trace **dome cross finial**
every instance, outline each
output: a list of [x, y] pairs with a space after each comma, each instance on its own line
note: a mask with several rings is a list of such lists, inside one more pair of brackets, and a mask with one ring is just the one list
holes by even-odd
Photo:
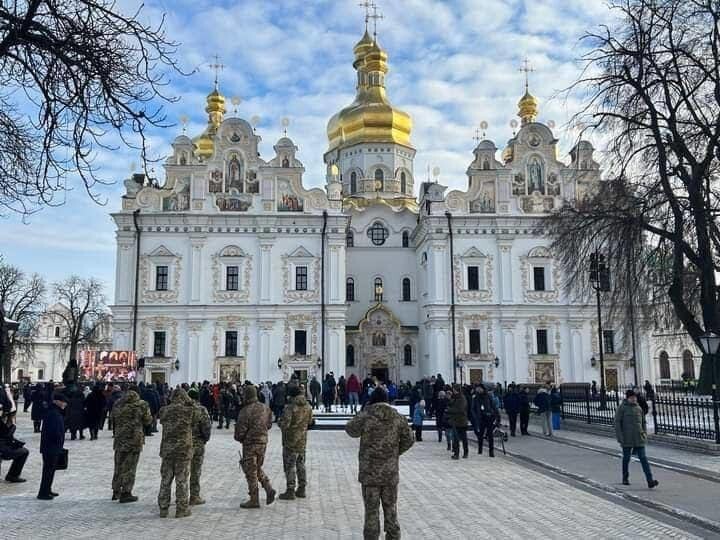
[[529, 61], [527, 57], [525, 57], [522, 67], [518, 71], [525, 73], [525, 88], [527, 92], [529, 89], [529, 74], [535, 71], [530, 65]]
[[364, 8], [365, 12], [365, 29], [367, 32], [368, 28], [368, 24], [370, 19], [371, 14], [371, 10], [373, 7], [373, 2], [370, 0], [365, 0], [358, 5], [363, 8]]
[[378, 20], [384, 19], [383, 13], [378, 13], [378, 5], [373, 2], [372, 6], [373, 14], [368, 16], [369, 19], [373, 19], [373, 24], [374, 28], [373, 35], [375, 41], [377, 41], [377, 28]]
[[214, 57], [215, 62], [210, 64], [209, 67], [215, 72], [214, 83], [215, 90], [219, 89], [218, 88], [219, 72], [223, 70], [225, 66], [220, 63], [220, 58], [218, 54], [215, 54]]

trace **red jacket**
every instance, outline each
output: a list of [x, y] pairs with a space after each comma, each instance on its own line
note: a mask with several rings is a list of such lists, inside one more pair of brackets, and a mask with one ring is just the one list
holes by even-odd
[[348, 393], [361, 393], [361, 385], [359, 381], [353, 373], [349, 378], [347, 382], [346, 387]]

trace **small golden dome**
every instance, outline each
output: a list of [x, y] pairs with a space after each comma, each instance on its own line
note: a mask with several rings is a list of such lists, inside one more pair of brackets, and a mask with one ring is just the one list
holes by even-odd
[[216, 87], [206, 98], [206, 106], [205, 110], [208, 115], [208, 125], [202, 135], [195, 139], [195, 154], [202, 159], [206, 159], [212, 156], [214, 152], [214, 138], [217, 131], [224, 118], [224, 114], [226, 113], [225, 98]]
[[374, 41], [366, 29], [365, 33], [359, 42], [355, 46], [353, 50], [355, 57], [354, 67], [357, 69], [357, 64], [362, 63], [368, 51], [370, 50], [374, 43]]
[[538, 100], [528, 92], [527, 88], [525, 93], [518, 103], [518, 109], [519, 107], [518, 115], [521, 119], [523, 124], [536, 122], [535, 121], [538, 115]]

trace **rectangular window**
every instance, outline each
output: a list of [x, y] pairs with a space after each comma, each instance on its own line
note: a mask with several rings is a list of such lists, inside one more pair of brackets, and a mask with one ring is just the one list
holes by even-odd
[[610, 354], [615, 354], [614, 331], [612, 330], [603, 330], [603, 342], [604, 352]]
[[42, 369], [38, 369], [37, 376], [38, 380], [43, 380], [44, 378], [44, 370]]
[[479, 268], [476, 266], [468, 266], [467, 270], [468, 286], [468, 290], [474, 291], [479, 290], [480, 286], [479, 285]]
[[225, 331], [225, 357], [237, 357], [237, 352], [238, 336], [237, 331]]
[[305, 330], [296, 330], [294, 334], [294, 339], [295, 355], [307, 355], [307, 334]]
[[228, 266], [226, 270], [226, 290], [231, 291], [239, 291], [239, 266]]
[[536, 337], [537, 355], [548, 355], [548, 331], [545, 329], [536, 329]]
[[346, 282], [346, 301], [350, 302], [355, 301], [355, 292], [354, 281], [352, 278], [348, 278]]
[[533, 267], [533, 273], [534, 291], [546, 291], [545, 272], [545, 267]]
[[158, 357], [165, 357], [166, 353], [166, 331], [154, 331], [153, 348], [153, 356]]
[[156, 290], [161, 291], [168, 291], [168, 279], [169, 271], [168, 266], [162, 265], [156, 267]]
[[480, 329], [470, 329], [469, 332], [469, 343], [470, 351], [469, 349], [470, 354], [480, 354], [481, 352]]
[[295, 290], [302, 291], [308, 290], [308, 270], [307, 266], [297, 266], [295, 269], [295, 280], [296, 278], [295, 286]]

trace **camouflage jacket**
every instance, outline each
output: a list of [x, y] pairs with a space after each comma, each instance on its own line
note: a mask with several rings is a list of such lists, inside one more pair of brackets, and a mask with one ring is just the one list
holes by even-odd
[[190, 458], [192, 454], [193, 443], [192, 439], [193, 433], [193, 418], [197, 415], [191, 399], [183, 389], [176, 389], [173, 394], [170, 404], [160, 409], [159, 418], [163, 427], [160, 453], [160, 457], [185, 458]]
[[244, 394], [244, 402], [245, 404], [238, 414], [234, 436], [235, 440], [246, 446], [266, 445], [268, 441], [268, 437], [267, 433], [272, 425], [272, 416], [269, 408], [258, 402], [255, 387], [246, 387]]
[[115, 450], [122, 451], [141, 451], [144, 441], [144, 426], [149, 426], [152, 422], [152, 416], [148, 405], [134, 390], [128, 390], [125, 396], [117, 401], [112, 408], [112, 416], [114, 424], [114, 439], [113, 446]]
[[192, 436], [194, 448], [205, 444], [209, 441], [211, 434], [211, 421], [207, 409], [203, 406], [196, 402], [193, 402], [193, 417]]
[[345, 430], [351, 437], [360, 438], [359, 459], [359, 475], [358, 479], [361, 484], [375, 486], [385, 486], [399, 483], [399, 456], [413, 446], [414, 441], [411, 429], [408, 424], [407, 419], [386, 403], [376, 403], [369, 406], [346, 424]]
[[282, 415], [278, 421], [278, 425], [282, 431], [282, 446], [292, 452], [304, 452], [306, 447], [307, 433], [308, 428], [313, 424], [313, 414], [312, 409], [303, 396], [299, 395], [291, 399], [290, 404], [285, 407]]

